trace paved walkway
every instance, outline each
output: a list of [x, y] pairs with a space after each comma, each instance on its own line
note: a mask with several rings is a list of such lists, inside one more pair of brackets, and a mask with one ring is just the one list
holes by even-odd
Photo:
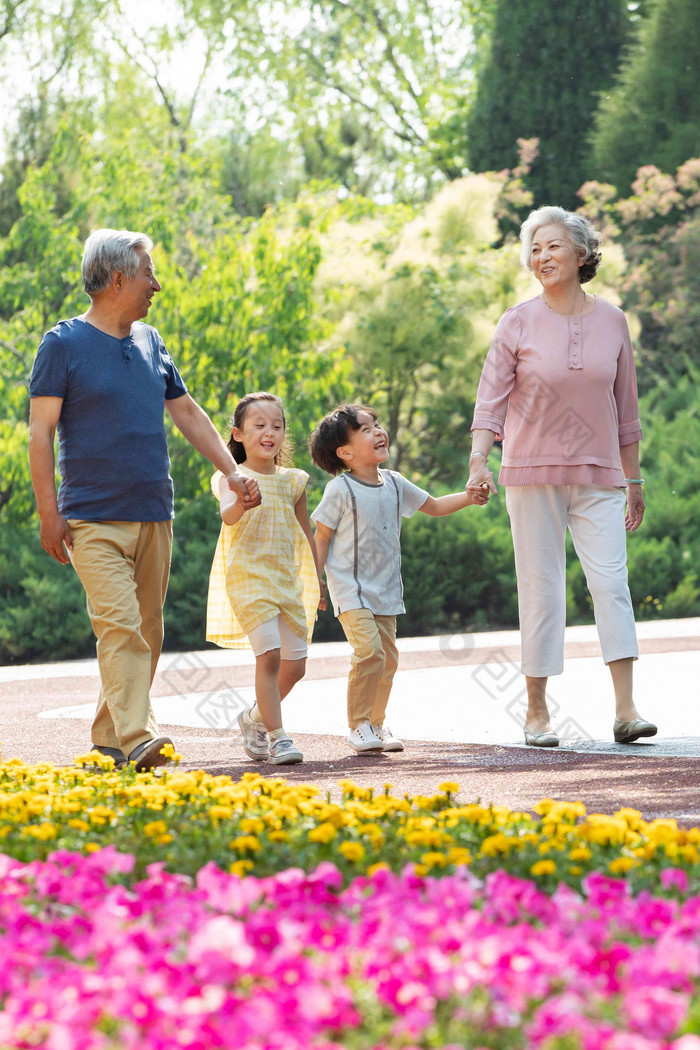
[[[253, 702], [254, 659], [249, 652], [215, 650], [162, 656], [153, 689], [154, 705], [161, 727], [173, 737], [187, 767], [238, 776], [247, 769], [316, 783], [334, 793], [343, 776], [382, 790], [386, 781], [397, 791], [430, 793], [445, 779], [460, 782], [463, 797], [528, 809], [540, 797], [580, 798], [589, 808], [607, 811], [629, 804], [649, 815], [675, 816], [684, 823], [700, 823], [700, 714], [696, 701], [700, 671], [700, 618], [638, 624], [641, 656], [637, 669], [637, 705], [644, 715], [660, 724], [659, 737], [626, 747], [612, 743], [612, 692], [593, 626], [567, 629], [565, 674], [550, 681], [550, 706], [563, 746], [549, 751], [525, 747], [522, 738], [525, 687], [518, 669], [519, 632], [498, 632], [399, 640], [401, 659], [390, 704], [388, 723], [408, 743], [404, 754], [357, 757], [345, 743], [345, 693], [350, 651], [345, 643], [317, 643], [311, 646], [307, 675], [285, 702], [285, 725], [305, 751], [305, 764], [287, 770], [249, 762], [242, 753], [236, 719], [239, 710]], [[2, 756], [65, 764], [89, 747], [89, 727], [99, 683], [95, 660], [0, 668]]]

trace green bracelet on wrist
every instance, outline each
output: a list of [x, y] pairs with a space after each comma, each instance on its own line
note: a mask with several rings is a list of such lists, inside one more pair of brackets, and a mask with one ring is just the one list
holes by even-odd
[[628, 478], [624, 478], [625, 484], [638, 484], [642, 485], [645, 484], [645, 479], [641, 478], [636, 479]]

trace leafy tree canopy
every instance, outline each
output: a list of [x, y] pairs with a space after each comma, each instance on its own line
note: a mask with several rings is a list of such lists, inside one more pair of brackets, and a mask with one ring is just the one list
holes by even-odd
[[587, 137], [598, 92], [612, 82], [622, 47], [629, 33], [630, 13], [625, 0], [569, 0], [564, 4], [543, 5], [539, 0], [499, 0], [495, 13], [489, 55], [480, 72], [475, 102], [464, 123], [469, 163], [476, 171], [511, 169], [517, 161], [517, 138], [532, 137], [539, 139], [539, 151], [525, 182], [537, 206], [547, 203], [575, 207], [578, 187], [593, 174], [588, 166]]
[[697, 88], [697, 71], [700, 66], [700, 17], [696, 0], [653, 0], [640, 23], [637, 38], [629, 50], [617, 83], [613, 90], [603, 96], [596, 117], [592, 161], [598, 177], [615, 185], [621, 194], [626, 194], [639, 166], [655, 165], [665, 171], [672, 171], [685, 161], [700, 154], [700, 98]]

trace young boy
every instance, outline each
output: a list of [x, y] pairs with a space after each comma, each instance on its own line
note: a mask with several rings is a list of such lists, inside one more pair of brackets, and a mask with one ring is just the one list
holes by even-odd
[[388, 436], [371, 408], [354, 404], [342, 406], [324, 418], [308, 440], [313, 463], [336, 477], [327, 484], [322, 500], [311, 517], [316, 524], [315, 537], [319, 568], [324, 566], [334, 610], [353, 649], [347, 696], [350, 746], [358, 753], [404, 750], [404, 745], [383, 722], [398, 660], [396, 644], [396, 615], [405, 612], [401, 574], [400, 530], [402, 517], [410, 517], [418, 510], [435, 517], [450, 514], [473, 503], [484, 504], [488, 499], [488, 491], [475, 495], [464, 492], [434, 498], [395, 471], [379, 469], [389, 456]]

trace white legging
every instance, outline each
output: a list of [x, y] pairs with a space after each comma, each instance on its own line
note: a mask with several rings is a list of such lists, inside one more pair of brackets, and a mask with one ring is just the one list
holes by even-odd
[[595, 620], [605, 663], [638, 656], [634, 616], [628, 584], [624, 519], [625, 494], [623, 490], [589, 485], [532, 485], [506, 487], [506, 503], [511, 522], [515, 556], [521, 636], [521, 668], [524, 676], [547, 677], [562, 673], [566, 613], [565, 538], [568, 525], [592, 597]]

